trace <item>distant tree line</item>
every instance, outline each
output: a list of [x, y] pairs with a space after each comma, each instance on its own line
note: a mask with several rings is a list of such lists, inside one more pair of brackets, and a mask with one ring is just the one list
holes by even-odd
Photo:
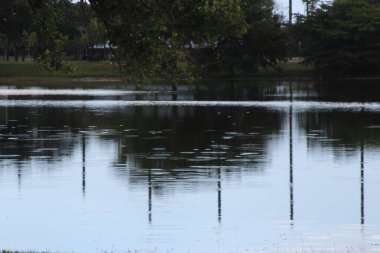
[[270, 0], [169, 0], [156, 1], [144, 0], [139, 1], [131, 0], [118, 0], [112, 1], [90, 0], [91, 5], [104, 25], [110, 40], [112, 44], [117, 46], [116, 52], [117, 60], [123, 72], [131, 78], [141, 80], [159, 76], [167, 79], [175, 83], [180, 79], [191, 78], [193, 73], [203, 68], [226, 72], [232, 75], [239, 71], [255, 72], [260, 67], [278, 67], [279, 62], [287, 60], [287, 35], [280, 16], [274, 13], [274, 2]]
[[14, 56], [17, 61], [21, 55], [22, 60], [24, 60], [28, 52], [33, 51], [32, 47], [33, 47], [36, 41], [36, 34], [32, 32], [31, 26], [32, 16], [26, 2], [22, 1], [10, 1], [2, 0], [0, 10], [0, 46], [4, 60], [9, 60], [10, 55]]
[[161, 76], [175, 84], [181, 79], [191, 79], [199, 71], [215, 71], [233, 76], [239, 73], [253, 73], [264, 67], [279, 69], [280, 63], [293, 56], [301, 56], [306, 64], [310, 64], [324, 71], [339, 73], [373, 73], [380, 69], [380, 0], [335, 0], [327, 3], [316, 0], [304, 0], [306, 15], [296, 15], [294, 22], [285, 22], [281, 16], [275, 13], [273, 0], [162, 0], [158, 1], [146, 0], [95, 0], [72, 2], [68, 0], [1, 0], [0, 13], [0, 47], [4, 59], [8, 61], [11, 54], [17, 60], [30, 56], [39, 61], [42, 67], [50, 71], [71, 71], [70, 66], [62, 61], [68, 54], [74, 59], [86, 59], [88, 48], [97, 44], [110, 45], [112, 52], [112, 60], [117, 62], [123, 75], [132, 81], [142, 81]]
[[81, 1], [74, 3], [68, 0], [1, 0], [0, 13], [0, 47], [3, 60], [9, 61], [11, 55], [16, 60], [25, 60], [26, 56], [36, 59], [42, 56], [48, 57], [50, 51], [50, 58], [55, 53], [68, 55], [77, 60], [84, 59], [86, 54], [86, 49], [93, 45], [106, 42], [104, 40], [102, 25], [98, 20], [93, 10], [87, 2]]
[[326, 74], [342, 75], [361, 74], [378, 74], [380, 70], [380, 0], [336, 0], [332, 2], [315, 5], [310, 10], [307, 16], [299, 16], [296, 23], [292, 29], [294, 35], [300, 43], [300, 54], [303, 58], [306, 64], [313, 65]]
[[287, 35], [280, 16], [273, 13], [274, 5], [273, 0], [168, 0], [156, 1], [146, 0], [80, 1], [75, 3], [68, 0], [3, 0], [0, 12], [0, 30], [1, 38], [0, 45], [5, 61], [12, 55], [17, 61], [20, 54], [24, 60], [26, 54], [40, 61], [41, 65], [50, 71], [67, 68], [63, 62], [64, 55], [70, 55], [77, 59], [84, 59], [85, 51], [89, 46], [107, 42], [113, 46], [114, 60], [118, 62], [123, 73], [131, 80], [143, 80], [158, 76], [163, 77], [175, 83], [180, 79], [191, 78], [195, 70], [199, 70], [199, 66], [228, 72], [232, 75], [238, 71], [255, 71], [260, 67], [277, 67], [280, 62], [286, 60]]

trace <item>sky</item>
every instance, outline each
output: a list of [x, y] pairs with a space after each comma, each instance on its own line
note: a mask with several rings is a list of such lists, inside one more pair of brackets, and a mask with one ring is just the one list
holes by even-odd
[[[275, 0], [276, 6], [276, 11], [283, 14], [285, 17], [289, 17], [288, 16], [289, 0]], [[304, 14], [305, 10], [305, 8], [302, 2], [302, 0], [293, 0], [293, 13], [299, 13]]]
[[[288, 17], [289, 0], [274, 0], [276, 4], [276, 11], [284, 15], [284, 17]], [[302, 0], [293, 0], [293, 13], [299, 13], [304, 14], [305, 10], [305, 8], [302, 2]], [[78, 2], [78, 0], [72, 0], [72, 2]]]

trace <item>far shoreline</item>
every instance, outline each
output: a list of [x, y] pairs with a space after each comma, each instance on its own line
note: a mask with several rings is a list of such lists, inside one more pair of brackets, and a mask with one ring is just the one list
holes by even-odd
[[[99, 62], [73, 61], [69, 63], [77, 66], [77, 70], [68, 74], [60, 73], [49, 73], [45, 71], [41, 71], [37, 63], [32, 61], [20, 62], [8, 62], [0, 61], [0, 84], [21, 84], [25, 85], [48, 84], [52, 85], [57, 84], [83, 85], [100, 84], [113, 84], [136, 85], [127, 81], [120, 75], [120, 71], [110, 62]], [[231, 76], [226, 73], [215, 73], [205, 71], [201, 72], [193, 83], [198, 84], [202, 82], [217, 81], [234, 81], [238, 82], [243, 81], [333, 81], [337, 80], [342, 81], [376, 81], [380, 80], [380, 75], [363, 76], [359, 75], [347, 76], [349, 75], [323, 75], [311, 66], [306, 66], [298, 59], [280, 64], [280, 70], [265, 68], [256, 73], [241, 73], [234, 76]], [[169, 84], [163, 78], [153, 78], [150, 83], [153, 84]], [[178, 84], [187, 83], [184, 81]]]

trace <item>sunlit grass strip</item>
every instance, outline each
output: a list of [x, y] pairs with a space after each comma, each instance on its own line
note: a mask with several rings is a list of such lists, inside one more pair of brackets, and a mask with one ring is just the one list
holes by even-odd
[[21, 62], [14, 62], [12, 61], [8, 62], [0, 61], [0, 77], [3, 78], [9, 77], [18, 78], [30, 78], [34, 77], [45, 78], [55, 78], [59, 77], [63, 78], [74, 77], [115, 77], [119, 76], [119, 71], [117, 67], [110, 62], [106, 61], [95, 62], [81, 61], [73, 61], [69, 64], [76, 66], [76, 70], [67, 74], [59, 72], [53, 73], [48, 73], [50, 72], [40, 70], [39, 65], [35, 62], [31, 61]]
[[[85, 61], [73, 61], [69, 62], [71, 65], [76, 66], [76, 70], [67, 74], [58, 72], [56, 73], [49, 73], [45, 71], [41, 71], [38, 64], [32, 61], [18, 62], [10, 61], [8, 62], [0, 61], [0, 78], [16, 78], [20, 79], [25, 78], [72, 78], [95, 77], [119, 77], [120, 73], [117, 66], [108, 61], [91, 62]], [[269, 68], [263, 69], [256, 73], [241, 73], [236, 75], [235, 78], [250, 77], [285, 77], [308, 76], [312, 76], [312, 68], [299, 63], [298, 61], [291, 61], [280, 65], [282, 70], [278, 71]], [[223, 78], [228, 77], [229, 74], [205, 71], [200, 74], [200, 78]]]

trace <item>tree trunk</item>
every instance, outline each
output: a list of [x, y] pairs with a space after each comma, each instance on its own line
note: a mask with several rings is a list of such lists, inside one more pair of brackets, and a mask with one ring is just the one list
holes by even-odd
[[172, 101], [177, 101], [177, 84], [175, 84], [173, 83], [171, 87], [172, 87]]
[[22, 62], [26, 61], [25, 60], [25, 46], [22, 46], [21, 51], [22, 58]]
[[75, 60], [79, 60], [79, 56], [78, 51], [79, 50], [75, 49], [75, 54], [74, 58]]
[[230, 82], [230, 90], [229, 99], [233, 101], [234, 99], [235, 101], [235, 82], [236, 81], [232, 80]]
[[8, 40], [6, 46], [5, 50], [6, 54], [5, 52], [6, 56], [6, 60], [8, 63], [9, 59], [9, 42]]
[[7, 44], [5, 45], [5, 49], [4, 47], [6, 61], [9, 61], [9, 41], [7, 38]]
[[15, 61], [18, 61], [18, 50], [16, 46], [14, 49], [14, 53]]
[[235, 76], [234, 65], [232, 64], [230, 64], [230, 77], [234, 77]]

